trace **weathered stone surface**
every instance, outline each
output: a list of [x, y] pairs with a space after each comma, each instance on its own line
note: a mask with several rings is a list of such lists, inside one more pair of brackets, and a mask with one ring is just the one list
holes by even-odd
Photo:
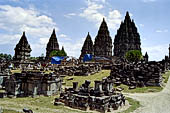
[[66, 91], [60, 94], [60, 98], [56, 98], [54, 104], [57, 105], [61, 102], [65, 104], [67, 106], [77, 109], [86, 110], [90, 109], [91, 110], [95, 110], [101, 112], [112, 111], [119, 108], [119, 105], [120, 107], [123, 103], [125, 106], [125, 97], [120, 93], [116, 93], [113, 88], [113, 81], [108, 78], [103, 78], [103, 80], [101, 81], [95, 81], [95, 88], [91, 88], [89, 87], [90, 83], [90, 81], [86, 80], [84, 84], [77, 90], [77, 82], [75, 83], [73, 83], [73, 88], [69, 88], [64, 90]]
[[50, 59], [49, 58], [50, 53], [54, 50], [58, 51], [59, 50], [59, 46], [56, 35], [55, 30], [55, 28], [52, 33], [48, 43], [47, 42], [46, 53], [46, 59]]
[[161, 73], [164, 73], [166, 69], [165, 64], [165, 62], [156, 62], [152, 61], [152, 62], [139, 63], [135, 64], [126, 62], [121, 62], [123, 63], [113, 65], [112, 68], [111, 72], [109, 77], [116, 82], [113, 82], [117, 85], [124, 84], [130, 86], [130, 88], [132, 88], [131, 85], [132, 86], [136, 86], [134, 87], [133, 88], [137, 87], [152, 86], [161, 86], [162, 81], [162, 77]]
[[102, 22], [97, 35], [95, 39], [94, 46], [94, 56], [107, 57], [111, 57], [112, 55], [112, 39], [109, 32], [105, 19], [103, 17], [103, 22]]
[[44, 95], [49, 96], [55, 94], [57, 94], [60, 90], [61, 92], [61, 80], [59, 76], [60, 75], [54, 74], [45, 74], [38, 72], [23, 72], [21, 73], [16, 73], [8, 78], [5, 83], [5, 89], [7, 93], [7, 95], [20, 96], [29, 96]]
[[32, 51], [30, 46], [25, 35], [25, 32], [23, 32], [23, 34], [18, 44], [16, 45], [15, 50], [14, 61], [26, 62], [29, 58], [30, 56], [30, 52]]
[[102, 68], [100, 64], [96, 63], [89, 63], [87, 64], [81, 64], [73, 66], [60, 66], [56, 68], [55, 67], [55, 71], [61, 75], [69, 75], [82, 76], [86, 76], [94, 74], [100, 71], [101, 71]]
[[114, 40], [114, 56], [120, 57], [124, 57], [127, 51], [128, 52], [130, 50], [141, 50], [140, 44], [141, 46], [140, 37], [140, 36], [135, 25], [134, 21], [132, 20], [131, 19], [128, 12], [127, 11], [124, 22], [121, 22], [120, 28], [117, 31], [117, 33]]
[[93, 42], [89, 33], [88, 34], [82, 48], [80, 58], [78, 58], [82, 61], [85, 54], [90, 54], [94, 55]]

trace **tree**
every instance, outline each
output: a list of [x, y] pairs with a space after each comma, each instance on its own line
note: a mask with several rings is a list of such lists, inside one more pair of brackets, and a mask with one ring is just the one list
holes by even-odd
[[12, 56], [9, 54], [5, 54], [1, 53], [0, 56], [0, 60], [3, 60], [8, 61], [12, 60]]
[[131, 50], [127, 52], [125, 56], [126, 59], [131, 62], [136, 62], [140, 61], [143, 57], [141, 51], [139, 50]]
[[50, 53], [50, 57], [57, 56], [67, 56], [66, 52], [63, 50], [63, 49], [58, 51], [54, 50]]

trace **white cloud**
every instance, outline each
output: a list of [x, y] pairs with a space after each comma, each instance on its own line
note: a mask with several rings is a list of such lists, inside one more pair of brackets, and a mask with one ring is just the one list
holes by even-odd
[[84, 9], [82, 13], [80, 13], [80, 16], [87, 19], [88, 20], [92, 22], [96, 22], [97, 25], [100, 23], [104, 16], [103, 14], [98, 11], [103, 8], [103, 5], [99, 4], [95, 3], [97, 2], [91, 2], [93, 1], [89, 0], [87, 2], [87, 8]]
[[17, 2], [21, 0], [19, 0], [8, 0], [10, 1]]
[[0, 44], [4, 44], [2, 45], [8, 44], [12, 44], [17, 43], [17, 42], [21, 36], [20, 34], [10, 35], [4, 34], [0, 34], [0, 38], [1, 36], [0, 40]]
[[121, 22], [121, 15], [119, 11], [117, 10], [112, 10], [114, 11], [110, 11], [108, 17], [107, 16], [108, 26], [112, 29], [117, 29], [119, 25]]
[[151, 2], [155, 2], [157, 0], [141, 0], [146, 3]]
[[70, 18], [77, 15], [75, 14], [77, 13], [69, 13], [63, 16], [67, 17], [65, 18]]
[[155, 60], [159, 61], [163, 59], [164, 59], [165, 55], [169, 54], [168, 53], [168, 46], [169, 48], [168, 44], [164, 44], [162, 45], [158, 45], [150, 46], [146, 46], [142, 47], [142, 51], [144, 55], [145, 54], [146, 50], [149, 56], [149, 60]]
[[[39, 55], [43, 52], [41, 51], [45, 51], [46, 45], [46, 44], [48, 41], [53, 28], [55, 28], [57, 33], [58, 29], [55, 22], [54, 22], [52, 18], [45, 15], [42, 15], [36, 10], [34, 8], [26, 9], [19, 7], [15, 7], [8, 5], [0, 5], [0, 30], [6, 31], [4, 33], [0, 33], [1, 38], [0, 41], [0, 45], [5, 44], [17, 45], [18, 41], [22, 35], [22, 32], [25, 31], [26, 33], [26, 35], [32, 48], [32, 54], [37, 56], [38, 55]], [[6, 35], [6, 34], [10, 34], [11, 35]], [[8, 40], [8, 41], [6, 40], [7, 38]]]
[[80, 55], [81, 50], [84, 42], [84, 38], [83, 38], [79, 40], [74, 42], [68, 41], [63, 41], [59, 39], [60, 43], [60, 47], [64, 46], [65, 52], [66, 50], [67, 55], [77, 57], [77, 59]]
[[105, 18], [107, 22], [110, 29], [116, 29], [121, 22], [121, 15], [119, 11], [117, 10], [110, 10], [108, 14], [103, 14], [102, 11], [105, 8], [103, 4], [101, 3], [96, 2], [96, 0], [89, 0], [85, 3], [87, 3], [87, 8], [84, 8], [82, 12], [81, 14], [80, 12], [80, 16], [87, 19], [88, 21], [96, 23], [96, 25], [98, 28], [101, 23], [103, 18]]
[[140, 27], [144, 27], [144, 24], [139, 24]]
[[167, 29], [159, 30], [161, 29], [155, 31], [158, 33], [165, 33], [169, 31]]
[[106, 3], [106, 0], [92, 0], [90, 1], [99, 2]]
[[71, 40], [71, 38], [64, 34], [60, 34], [59, 37], [62, 41], [63, 39], [67, 41], [70, 40]]

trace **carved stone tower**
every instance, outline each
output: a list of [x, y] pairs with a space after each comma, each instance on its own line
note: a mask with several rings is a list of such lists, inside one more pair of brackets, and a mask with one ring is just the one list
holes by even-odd
[[81, 51], [81, 54], [79, 59], [82, 60], [85, 54], [90, 54], [94, 55], [93, 42], [89, 33], [89, 31], [85, 41]]
[[169, 48], [169, 60], [170, 58], [170, 43], [169, 46], [168, 50]]
[[146, 51], [144, 58], [145, 62], [148, 62], [149, 58], [148, 53]]
[[108, 58], [112, 56], [112, 39], [109, 32], [107, 25], [107, 24], [104, 18], [103, 17], [103, 22], [102, 22], [97, 35], [95, 39], [94, 46], [94, 56], [106, 57]]
[[47, 42], [46, 53], [46, 59], [49, 59], [50, 53], [54, 50], [58, 51], [59, 50], [59, 46], [55, 32], [55, 30], [54, 28], [50, 38], [48, 44]]
[[114, 56], [120, 57], [124, 57], [127, 51], [128, 52], [130, 50], [140, 50], [141, 52], [141, 47], [140, 36], [135, 25], [134, 21], [132, 20], [131, 19], [128, 12], [127, 11], [124, 22], [121, 22], [120, 28], [117, 31], [117, 33], [114, 40]]
[[23, 32], [23, 34], [20, 40], [19, 41], [19, 42], [16, 46], [14, 50], [15, 50], [14, 61], [26, 62], [29, 58], [30, 56], [30, 52], [32, 51], [30, 46], [25, 35], [25, 32]]

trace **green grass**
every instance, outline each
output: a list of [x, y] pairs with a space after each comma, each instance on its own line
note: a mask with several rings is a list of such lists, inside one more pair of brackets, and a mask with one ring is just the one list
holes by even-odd
[[[53, 103], [55, 98], [59, 96], [52, 96], [48, 97], [42, 96], [38, 96], [40, 97], [31, 98], [33, 97], [19, 98], [5, 98], [1, 99], [0, 104], [2, 108], [5, 107], [5, 112], [6, 113], [18, 113], [18, 112], [11, 110], [10, 109], [14, 108], [20, 110], [21, 112], [23, 108], [25, 108], [32, 109], [34, 113], [35, 112], [48, 113], [54, 113], [51, 111], [49, 111], [49, 109], [58, 110], [57, 112], [60, 113], [76, 113], [78, 112], [83, 113], [87, 113], [79, 110], [73, 109], [71, 109], [62, 105], [54, 106], [54, 104]], [[8, 111], [6, 108], [9, 108]], [[45, 108], [43, 109], [40, 108]]]
[[[86, 80], [90, 80], [91, 82], [90, 87], [94, 87], [94, 81], [97, 80], [103, 80], [101, 79], [110, 75], [110, 70], [103, 70], [101, 71], [100, 72], [93, 75], [85, 76], [68, 76], [64, 77], [63, 81], [66, 83], [66, 86], [72, 87], [72, 82], [78, 82], [79, 83], [78, 86], [80, 87], [85, 81]], [[73, 80], [66, 80], [70, 78], [73, 78]]]
[[21, 73], [21, 70], [17, 69], [18, 70], [11, 70], [12, 74], [17, 73]]
[[162, 81], [166, 84], [167, 83], [170, 76], [170, 71], [166, 72], [164, 75], [163, 73], [163, 77], [164, 81]]
[[130, 105], [130, 107], [126, 110], [118, 113], [130, 113], [134, 111], [141, 106], [139, 102], [139, 101], [134, 100], [134, 99], [128, 97], [125, 99], [127, 99]]
[[12, 110], [3, 109], [3, 113], [19, 113], [19, 112]]
[[164, 88], [155, 86], [142, 87], [140, 88], [138, 87], [134, 89], [128, 89], [130, 88], [126, 85], [121, 84], [119, 87], [124, 88], [123, 92], [126, 93], [142, 93], [155, 92], [159, 92]]

